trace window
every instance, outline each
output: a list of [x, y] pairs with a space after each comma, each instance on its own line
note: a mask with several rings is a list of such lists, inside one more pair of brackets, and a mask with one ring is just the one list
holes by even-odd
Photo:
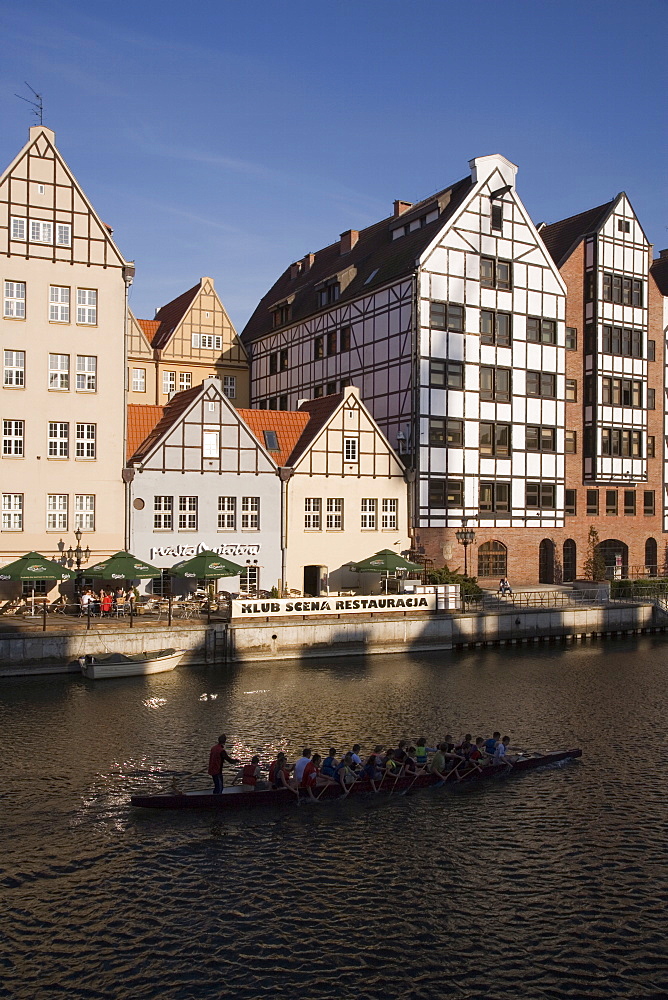
[[66, 286], [54, 286], [50, 286], [49, 301], [49, 320], [53, 322], [70, 323], [70, 288]]
[[[603, 353], [613, 354], [613, 355], [639, 358], [643, 356], [643, 331], [641, 330], [608, 325], [603, 325], [602, 348]], [[649, 341], [648, 343], [648, 354], [649, 352]]]
[[511, 314], [502, 312], [496, 312], [488, 310], [481, 310], [480, 317], [480, 327], [481, 343], [490, 344], [495, 344], [498, 346], [510, 346], [511, 340], [512, 319]]
[[239, 575], [240, 583], [240, 592], [247, 594], [255, 593], [258, 589], [259, 585], [259, 567], [255, 566], [246, 566]]
[[165, 530], [173, 530], [173, 496], [161, 496], [154, 496], [154, 529]]
[[647, 340], [647, 361], [655, 361], [655, 354], [656, 342], [653, 340]]
[[334, 381], [327, 383], [326, 388], [326, 395], [331, 395], [337, 393], [337, 383]]
[[485, 400], [504, 401], [509, 401], [511, 392], [511, 371], [510, 369], [481, 366], [480, 371], [480, 398]]
[[178, 507], [178, 530], [196, 530], [198, 526], [198, 496], [180, 496]]
[[641, 381], [629, 379], [602, 377], [602, 403], [628, 407], [642, 407], [642, 393], [643, 385]]
[[492, 230], [502, 230], [503, 216], [503, 204], [491, 204], [491, 226]]
[[655, 491], [652, 490], [648, 491], [644, 491], [643, 498], [643, 513], [647, 516], [653, 516], [655, 513]]
[[480, 545], [478, 549], [478, 577], [497, 577], [506, 576], [507, 572], [507, 547], [500, 542], [495, 540]]
[[328, 356], [334, 356], [337, 352], [337, 343], [338, 339], [336, 330], [332, 330], [327, 333], [326, 340], [326, 347]]
[[617, 224], [618, 231], [625, 233], [630, 233], [630, 223], [628, 220], [618, 219]]
[[481, 482], [479, 489], [479, 509], [481, 514], [498, 513], [506, 513], [510, 511], [510, 484], [501, 482]]
[[260, 410], [266, 410], [267, 408], [267, 400], [265, 399], [261, 399], [263, 400], [260, 400], [258, 405]]
[[655, 458], [655, 437], [652, 435], [647, 435], [647, 445], [646, 450], [647, 454], [647, 458]]
[[322, 502], [320, 498], [305, 498], [304, 503], [304, 528], [310, 530], [321, 530], [321, 510]]
[[77, 288], [77, 323], [87, 325], [96, 325], [97, 321], [97, 291], [92, 289], [87, 289]]
[[526, 505], [527, 509], [554, 509], [556, 505], [556, 485], [547, 483], [526, 483]]
[[450, 304], [433, 300], [430, 304], [430, 325], [433, 329], [448, 330], [455, 332], [464, 332], [464, 307], [461, 305]]
[[68, 530], [68, 495], [56, 494], [49, 494], [47, 497], [47, 519], [46, 524], [47, 530]]
[[577, 454], [577, 432], [573, 430], [565, 430], [564, 445], [564, 450], [566, 454]]
[[95, 528], [95, 495], [75, 495], [74, 500], [74, 528], [83, 531], [93, 531]]
[[227, 376], [223, 376], [223, 391], [226, 397], [230, 399], [236, 399], [236, 376]]
[[606, 272], [603, 276], [603, 300], [615, 303], [641, 307], [643, 303], [643, 280], [617, 274]]
[[381, 529], [388, 529], [397, 530], [397, 499], [393, 498], [384, 498], [381, 503]]
[[361, 529], [374, 530], [377, 528], [377, 500], [374, 498], [361, 499]]
[[565, 346], [567, 350], [577, 350], [578, 333], [577, 328], [571, 327], [566, 327]]
[[2, 531], [23, 531], [23, 494], [6, 493], [2, 495]]
[[176, 391], [176, 373], [169, 371], [163, 371], [162, 375], [163, 393], [171, 397]]
[[647, 388], [647, 409], [652, 410], [656, 409], [655, 398], [655, 388]]
[[487, 422], [480, 422], [479, 427], [479, 450], [481, 455], [493, 455], [498, 457], [510, 455], [511, 443], [511, 426], [507, 424]]
[[350, 350], [351, 346], [351, 326], [343, 326], [340, 331], [339, 338], [339, 348], [341, 352], [346, 352]]
[[462, 362], [437, 359], [430, 359], [430, 386], [436, 388], [448, 388], [459, 389], [463, 388], [464, 382], [464, 366]]
[[49, 381], [48, 385], [50, 390], [69, 390], [69, 355], [53, 354], [49, 354]]
[[49, 422], [48, 427], [48, 456], [51, 458], [69, 458], [69, 423], [65, 422]]
[[636, 430], [613, 428], [603, 428], [601, 432], [601, 450], [603, 455], [630, 457], [641, 457], [642, 443], [642, 431]]
[[596, 489], [586, 491], [586, 512], [588, 516], [598, 516], [599, 512], [599, 491]]
[[172, 579], [167, 569], [162, 569], [160, 578], [156, 578], [151, 581], [151, 586], [153, 595], [165, 598], [168, 598], [172, 593]]
[[11, 239], [25, 241], [26, 239], [26, 226], [27, 220], [24, 218], [13, 217], [11, 220]]
[[318, 297], [318, 305], [322, 307], [334, 303], [339, 299], [340, 293], [340, 285], [338, 281], [331, 281], [319, 289], [317, 293]]
[[136, 392], [146, 392], [146, 370], [142, 368], [134, 368], [132, 371], [132, 390]]
[[242, 503], [241, 528], [246, 529], [259, 530], [260, 497], [242, 497]]
[[222, 496], [218, 496], [218, 517], [217, 522], [218, 530], [236, 530], [236, 497]]
[[324, 356], [324, 342], [322, 337], [316, 337], [313, 342], [314, 346], [314, 355], [313, 353], [314, 360], [321, 360]]
[[273, 430], [264, 430], [263, 432], [265, 448], [269, 451], [280, 451], [277, 433]]
[[526, 430], [526, 450], [532, 452], [556, 452], [556, 428], [534, 425], [527, 425]]
[[81, 459], [96, 459], [96, 423], [76, 423], [76, 436], [75, 457]]
[[179, 372], [179, 391], [183, 391], [192, 388], [192, 374], [189, 372]]
[[554, 344], [557, 342], [556, 333], [556, 323], [554, 320], [537, 317], [527, 317], [526, 335], [527, 341], [538, 343]]
[[56, 246], [71, 246], [71, 226], [68, 224], [56, 223]]
[[276, 352], [269, 355], [269, 375], [277, 374], [278, 370], [278, 353]]
[[463, 420], [454, 418], [447, 418], [433, 417], [429, 419], [429, 442], [430, 446], [442, 447], [463, 447]]
[[428, 490], [428, 504], [430, 508], [458, 508], [463, 507], [463, 482], [459, 481], [439, 479], [430, 479]]
[[273, 326], [277, 327], [289, 322], [291, 317], [291, 306], [287, 303], [283, 303], [272, 310], [272, 318]]
[[3, 422], [3, 456], [23, 457], [24, 453], [24, 421], [20, 420], [5, 419]]
[[635, 516], [636, 512], [636, 494], [635, 490], [624, 490], [624, 516]]
[[314, 391], [314, 398], [320, 398], [324, 395], [324, 390], [322, 385], [318, 385], [320, 386], [315, 386]]
[[577, 490], [571, 489], [566, 489], [565, 492], [564, 512], [566, 516], [576, 516], [577, 512]]
[[25, 351], [4, 350], [3, 380], [4, 387], [25, 387]]
[[220, 455], [219, 438], [219, 432], [204, 430], [203, 433], [203, 458], [217, 459]]
[[279, 360], [279, 367], [282, 372], [288, 370], [289, 364], [289, 357], [287, 348], [280, 351]]
[[556, 398], [556, 375], [551, 373], [532, 371], [527, 371], [526, 376], [526, 392], [527, 396], [551, 398]]
[[343, 518], [344, 502], [343, 498], [331, 498], [326, 500], [326, 526], [327, 530], [343, 530]]
[[605, 490], [606, 504], [606, 516], [617, 516], [618, 512], [618, 495], [617, 490]]
[[30, 220], [30, 242], [37, 243], [53, 243], [53, 227], [51, 222], [36, 220]]
[[566, 379], [565, 398], [566, 401], [577, 401], [577, 379]]
[[96, 390], [97, 358], [94, 356], [77, 356], [76, 361], [76, 391], [95, 392]]
[[4, 317], [10, 318], [25, 319], [26, 284], [24, 282], [4, 281], [4, 306], [3, 313]]
[[345, 437], [344, 440], [344, 462], [358, 462], [358, 438]]
[[218, 350], [222, 349], [222, 336], [218, 335], [192, 333], [192, 347], [196, 348], [213, 349]]
[[482, 287], [502, 289], [511, 289], [512, 285], [511, 278], [511, 263], [507, 261], [499, 260], [491, 258], [482, 257], [480, 261], [480, 283]]

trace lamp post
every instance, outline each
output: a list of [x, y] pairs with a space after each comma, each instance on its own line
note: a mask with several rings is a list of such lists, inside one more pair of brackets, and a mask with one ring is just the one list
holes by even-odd
[[458, 543], [462, 544], [464, 548], [464, 575], [468, 577], [467, 554], [468, 546], [475, 541], [475, 530], [467, 528], [463, 528], [456, 531], [456, 536]]
[[75, 585], [76, 592], [79, 593], [81, 589], [81, 568], [82, 562], [87, 562], [92, 552], [87, 545], [85, 550], [82, 550], [80, 545], [82, 533], [78, 527], [74, 532], [77, 545], [74, 551], [70, 545], [66, 553], [68, 560], [75, 563], [77, 573]]

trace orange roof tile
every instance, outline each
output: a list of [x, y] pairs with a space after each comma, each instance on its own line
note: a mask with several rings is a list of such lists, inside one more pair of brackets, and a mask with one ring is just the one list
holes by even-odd
[[263, 431], [275, 431], [279, 447], [279, 451], [270, 451], [270, 455], [279, 466], [286, 465], [309, 422], [309, 416], [306, 412], [294, 411], [282, 411], [251, 409], [239, 409], [238, 412], [260, 443], [268, 450]]
[[142, 404], [128, 404], [127, 419], [127, 461], [131, 459], [142, 443], [151, 433], [161, 420], [164, 412], [164, 407], [158, 405]]
[[138, 319], [137, 321], [140, 326], [141, 327], [150, 343], [160, 326], [160, 322], [156, 320], [152, 320]]

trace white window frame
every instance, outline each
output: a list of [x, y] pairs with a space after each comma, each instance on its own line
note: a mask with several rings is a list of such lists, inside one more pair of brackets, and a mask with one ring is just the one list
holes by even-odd
[[30, 242], [44, 244], [53, 245], [53, 223], [46, 220], [35, 220], [31, 219], [29, 222]]
[[4, 280], [4, 293], [3, 316], [7, 318], [25, 320], [26, 316], [26, 282]]
[[96, 445], [97, 435], [96, 430], [97, 426], [96, 423], [81, 422], [76, 424], [76, 432], [75, 457], [80, 460], [96, 460]]
[[27, 219], [22, 217], [11, 217], [11, 240], [26, 242], [27, 224]]
[[203, 334], [193, 333], [192, 336], [192, 347], [202, 349], [222, 350], [222, 335]]
[[6, 349], [3, 353], [3, 386], [11, 388], [25, 388], [25, 351], [17, 351]]
[[260, 497], [242, 497], [241, 514], [241, 530], [259, 530], [260, 526]]
[[23, 518], [24, 494], [20, 493], [2, 493], [2, 512], [1, 531], [23, 531]]
[[223, 375], [223, 392], [226, 397], [230, 399], [236, 399], [236, 376]]
[[49, 353], [49, 369], [48, 388], [52, 391], [69, 391], [70, 383], [70, 356], [63, 354], [53, 354]]
[[76, 355], [76, 391], [92, 393], [97, 391], [97, 356], [90, 356]]
[[218, 496], [218, 531], [232, 530], [236, 530], [236, 497], [222, 496]]
[[3, 457], [23, 458], [25, 449], [25, 429], [23, 420], [3, 419]]
[[77, 288], [77, 324], [93, 326], [97, 325], [97, 290], [89, 288]]
[[154, 530], [173, 530], [173, 518], [174, 500], [173, 496], [159, 495], [155, 495], [153, 508], [154, 510], [154, 519], [153, 524]]
[[56, 458], [65, 459], [69, 458], [69, 422], [49, 421], [48, 426], [48, 435], [47, 450], [49, 458]]
[[83, 532], [91, 532], [95, 530], [95, 495], [89, 494], [75, 494], [74, 499], [74, 530], [80, 529]]
[[220, 456], [219, 431], [203, 430], [203, 458], [218, 459]]
[[47, 494], [47, 508], [46, 531], [64, 531], [68, 530], [68, 514], [69, 498], [67, 494]]
[[170, 397], [176, 393], [176, 371], [162, 371], [162, 390], [164, 394]]
[[344, 437], [344, 462], [349, 463], [356, 463], [359, 459], [359, 441], [358, 437]]
[[71, 289], [67, 286], [61, 286], [51, 285], [49, 289], [49, 322], [70, 323], [70, 309]]
[[71, 225], [57, 222], [55, 225], [56, 237], [56, 246], [71, 246]]
[[259, 588], [259, 566], [245, 566], [240, 573], [240, 593], [255, 593]]
[[321, 530], [322, 522], [322, 500], [319, 498], [305, 498], [304, 503], [304, 526], [305, 530]]
[[192, 388], [192, 373], [188, 372], [179, 372], [179, 391], [184, 391]]
[[132, 368], [132, 391], [137, 392], [146, 392], [146, 368]]
[[381, 529], [386, 530], [397, 530], [398, 502], [397, 498], [383, 498], [381, 504]]
[[343, 529], [344, 498], [328, 498], [326, 502], [326, 529], [339, 531]]
[[198, 526], [198, 496], [179, 496], [178, 511], [178, 530], [197, 530]]
[[377, 530], [377, 498], [363, 498], [361, 501], [361, 515], [360, 526], [362, 530]]

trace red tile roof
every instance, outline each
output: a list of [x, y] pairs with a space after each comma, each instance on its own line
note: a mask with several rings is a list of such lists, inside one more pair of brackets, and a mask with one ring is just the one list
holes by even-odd
[[160, 421], [163, 415], [164, 407], [158, 405], [138, 404], [128, 404], [127, 421], [127, 460], [129, 461], [142, 443], [149, 435]]
[[280, 450], [268, 452], [279, 466], [289, 465], [289, 459], [296, 450], [296, 446], [303, 436], [309, 422], [309, 415], [301, 411], [282, 411], [251, 409], [239, 409], [239, 413], [259, 442], [268, 450], [265, 440], [264, 431], [275, 431]]
[[153, 338], [160, 326], [160, 321], [139, 319], [137, 321], [140, 326], [141, 327], [150, 343], [151, 343]]
[[176, 394], [164, 407], [135, 404], [129, 404], [138, 409], [161, 411], [153, 426], [135, 447], [134, 451], [129, 453], [129, 457], [136, 463], [140, 462], [157, 442], [176, 422], [181, 415], [202, 390], [203, 386], [200, 384]]

